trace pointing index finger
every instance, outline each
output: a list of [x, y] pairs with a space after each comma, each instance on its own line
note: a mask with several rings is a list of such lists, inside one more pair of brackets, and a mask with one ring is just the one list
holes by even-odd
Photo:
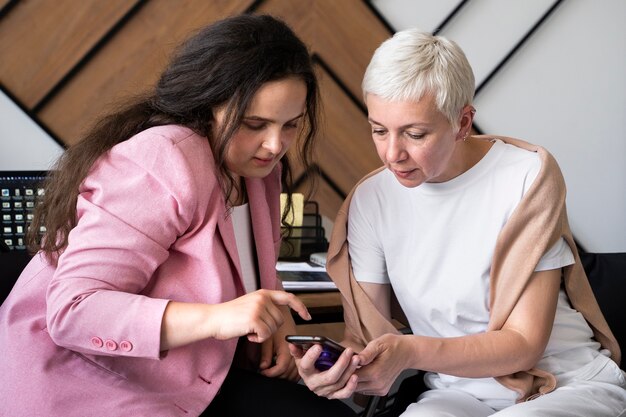
[[293, 294], [282, 291], [269, 291], [269, 294], [273, 302], [278, 305], [284, 305], [288, 306], [295, 311], [305, 320], [310, 320], [311, 316], [303, 302]]

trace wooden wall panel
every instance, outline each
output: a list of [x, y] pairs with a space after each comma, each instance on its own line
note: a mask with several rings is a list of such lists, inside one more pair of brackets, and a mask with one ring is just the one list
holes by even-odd
[[346, 195], [359, 179], [365, 174], [380, 166], [381, 162], [376, 153], [371, 137], [371, 130], [365, 114], [345, 95], [334, 81], [328, 74], [323, 73], [320, 77], [323, 104], [324, 108], [324, 128], [320, 141], [318, 163], [321, 168]]
[[[320, 93], [322, 104], [322, 112], [314, 162], [332, 181], [334, 186], [345, 196], [362, 176], [380, 166], [381, 162], [376, 153], [371, 137], [371, 130], [365, 113], [340, 87], [323, 67], [316, 65], [316, 72], [320, 85]], [[305, 173], [294, 155], [295, 147], [290, 150], [290, 157], [294, 178], [298, 178]]]
[[3, 58], [0, 62], [0, 81], [18, 97], [28, 107], [34, 106], [108, 31], [135, 4], [136, 0], [83, 1], [67, 0], [32, 0], [20, 2], [6, 17], [0, 26], [0, 54]]
[[[340, 207], [344, 200], [344, 196], [339, 194], [322, 178], [318, 176], [314, 185], [312, 183], [310, 177], [298, 187], [297, 186], [296, 191], [308, 195], [309, 191], [312, 191], [311, 200], [318, 202], [320, 213], [333, 221]], [[325, 231], [329, 237], [330, 235], [330, 230]]]
[[385, 40], [391, 36], [387, 29], [370, 10], [363, 0], [340, 1], [324, 0], [315, 3], [319, 21], [326, 24], [314, 26], [316, 51], [327, 63], [356, 97], [361, 98], [361, 83], [364, 72], [375, 49]]
[[[114, 102], [122, 96], [137, 93], [154, 84], [174, 47], [196, 29], [224, 17], [243, 11], [251, 4], [252, 0], [181, 0], [174, 2], [167, 0], [152, 0], [124, 27], [80, 73], [41, 112], [40, 117], [48, 126], [68, 143], [74, 143], [86, 126], [105, 110], [107, 104]], [[68, 112], [68, 108], [74, 111]]]
[[282, 17], [311, 47], [314, 53], [318, 54], [338, 76], [355, 97], [361, 97], [361, 80], [366, 67], [374, 51], [383, 41], [391, 36], [384, 24], [377, 18], [363, 0], [324, 0], [304, 1], [282, 0], [267, 0], [258, 8], [258, 12], [265, 12]]

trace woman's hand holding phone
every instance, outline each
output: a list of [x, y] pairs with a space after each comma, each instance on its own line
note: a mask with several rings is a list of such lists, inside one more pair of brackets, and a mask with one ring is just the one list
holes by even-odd
[[287, 336], [290, 351], [295, 360], [298, 370], [306, 385], [318, 395], [332, 399], [347, 398], [353, 394], [356, 388], [358, 380], [355, 372], [359, 365], [359, 358], [351, 348], [344, 348], [332, 340], [315, 336]]
[[285, 337], [287, 342], [300, 346], [305, 352], [313, 345], [318, 344], [322, 346], [322, 351], [315, 362], [315, 368], [321, 371], [327, 370], [331, 368], [344, 350], [345, 348], [337, 342], [329, 338], [322, 336], [309, 336], [289, 335]]

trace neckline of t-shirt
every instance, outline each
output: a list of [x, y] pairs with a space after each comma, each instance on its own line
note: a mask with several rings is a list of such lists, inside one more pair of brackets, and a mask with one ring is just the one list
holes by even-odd
[[416, 187], [416, 191], [426, 194], [439, 194], [453, 192], [461, 188], [463, 188], [476, 181], [489, 172], [491, 167], [495, 165], [502, 155], [505, 149], [506, 144], [498, 138], [491, 139], [494, 143], [486, 154], [471, 168], [462, 174], [448, 181], [439, 183], [424, 183]]

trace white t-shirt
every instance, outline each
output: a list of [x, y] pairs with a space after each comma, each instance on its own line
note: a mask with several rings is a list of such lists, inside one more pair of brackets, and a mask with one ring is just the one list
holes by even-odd
[[244, 287], [247, 294], [257, 290], [257, 276], [255, 264], [255, 251], [249, 206], [247, 203], [242, 205], [233, 207], [231, 215], [235, 234], [236, 244], [238, 252], [243, 280]]
[[[489, 316], [489, 274], [496, 241], [501, 230], [538, 174], [542, 162], [537, 154], [496, 140], [489, 152], [472, 168], [458, 177], [443, 183], [426, 183], [414, 188], [403, 187], [389, 170], [384, 170], [363, 182], [355, 192], [350, 206], [348, 232], [349, 251], [355, 277], [358, 281], [391, 284], [414, 334], [436, 337], [453, 337], [486, 332]], [[537, 366], [556, 375], [576, 368], [598, 355], [599, 344], [591, 339], [593, 334], [582, 315], [570, 307], [566, 294], [562, 291], [559, 298], [554, 328], [543, 359]], [[511, 404], [517, 394], [504, 387], [492, 378], [475, 379], [454, 377], [442, 374], [431, 374], [425, 379], [431, 388], [450, 387], [467, 391], [497, 409]], [[562, 238], [540, 260], [536, 271], [555, 269], [574, 263], [574, 256]]]

